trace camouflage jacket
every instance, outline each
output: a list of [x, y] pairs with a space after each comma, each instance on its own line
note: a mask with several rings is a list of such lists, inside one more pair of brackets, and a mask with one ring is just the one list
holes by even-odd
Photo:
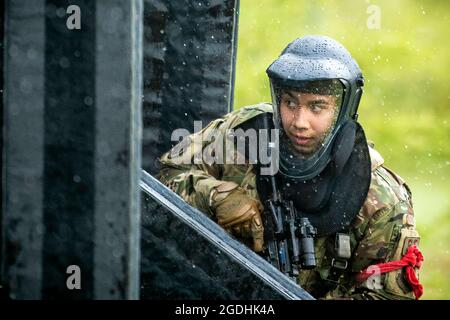
[[[416, 230], [410, 190], [401, 178], [383, 165], [384, 160], [376, 150], [369, 143], [372, 171], [370, 188], [366, 200], [352, 224], [349, 233], [350, 237], [351, 257], [348, 261], [348, 266], [338, 280], [336, 285], [330, 286], [329, 276], [333, 257], [329, 249], [334, 247], [335, 235], [315, 238], [315, 246], [317, 266], [314, 270], [301, 270], [297, 282], [315, 297], [327, 299], [338, 298], [367, 299], [415, 299], [411, 288], [404, 278], [404, 270], [392, 271], [360, 283], [355, 280], [355, 275], [360, 271], [372, 265], [390, 261], [400, 260], [409, 245], [418, 243], [420, 238]], [[179, 153], [175, 156], [169, 152], [160, 157], [161, 170], [157, 178], [190, 204], [214, 219], [214, 215], [209, 206], [210, 190], [225, 181], [234, 181], [247, 191], [250, 196], [260, 201], [256, 188], [256, 181], [252, 166], [248, 163], [238, 164], [219, 164], [206, 162], [196, 156], [211, 144], [215, 143], [215, 139], [210, 139], [213, 133], [218, 131], [225, 135], [227, 129], [234, 128], [259, 114], [272, 111], [270, 104], [260, 104], [239, 109], [211, 122], [206, 128], [185, 138], [184, 153]], [[224, 153], [238, 157], [237, 150], [224, 150]]]

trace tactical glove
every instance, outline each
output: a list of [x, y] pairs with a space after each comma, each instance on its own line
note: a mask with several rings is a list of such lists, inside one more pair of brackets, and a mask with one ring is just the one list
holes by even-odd
[[253, 249], [256, 253], [262, 251], [264, 242], [263, 238], [264, 232], [260, 212], [260, 207], [257, 201], [247, 195], [246, 191], [233, 182], [225, 182], [212, 189], [210, 196], [210, 206], [219, 224], [228, 232], [239, 238], [249, 239], [253, 239]]

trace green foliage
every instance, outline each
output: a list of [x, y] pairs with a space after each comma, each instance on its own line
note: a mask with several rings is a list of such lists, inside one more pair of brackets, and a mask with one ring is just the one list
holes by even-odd
[[[450, 164], [450, 150], [447, 146], [450, 136], [450, 124], [449, 67], [450, 47], [448, 41], [450, 2], [446, 1], [381, 0], [341, 1], [269, 0], [240, 0], [239, 35], [235, 99], [235, 108], [263, 101], [271, 101], [265, 70], [287, 44], [294, 39], [307, 34], [323, 34], [340, 41], [352, 54], [358, 62], [366, 79], [365, 90], [359, 112], [361, 121], [369, 139], [375, 142], [377, 149], [383, 154], [387, 166], [395, 170], [408, 181], [414, 195], [416, 216], [422, 237], [422, 247], [425, 258], [421, 279], [425, 286], [424, 299], [450, 299], [450, 257], [448, 252], [450, 216], [449, 190]], [[380, 29], [370, 29], [367, 23], [378, 7], [380, 14]]]

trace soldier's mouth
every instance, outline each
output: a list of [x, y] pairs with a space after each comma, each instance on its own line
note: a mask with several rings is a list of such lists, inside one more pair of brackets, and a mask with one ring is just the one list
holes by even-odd
[[310, 137], [300, 136], [292, 136], [292, 141], [293, 139], [294, 144], [301, 146], [310, 145], [313, 141], [314, 139]]

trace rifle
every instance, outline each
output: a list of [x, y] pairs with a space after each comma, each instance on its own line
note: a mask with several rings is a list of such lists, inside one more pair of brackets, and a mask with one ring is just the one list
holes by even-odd
[[[314, 247], [314, 238], [317, 233], [317, 231], [306, 217], [300, 217], [292, 201], [287, 201], [283, 200], [278, 188], [275, 173], [269, 177], [271, 188], [271, 197], [265, 202], [266, 214], [265, 225], [267, 236], [267, 248], [265, 254], [267, 260], [275, 267], [288, 276], [295, 279], [299, 273], [299, 268], [304, 269], [311, 269], [315, 267], [316, 263]], [[267, 116], [264, 116], [264, 127], [269, 128]], [[274, 146], [269, 144], [269, 148]]]
[[273, 232], [273, 236], [269, 241], [267, 245], [267, 255], [270, 262], [282, 272], [291, 277], [296, 277], [299, 273], [299, 268], [304, 269], [311, 269], [315, 267], [316, 263], [314, 247], [314, 238], [317, 233], [317, 231], [306, 217], [299, 217], [296, 209], [291, 201], [286, 201], [282, 200], [276, 184], [275, 176], [270, 177], [272, 189], [272, 197], [266, 201], [269, 213], [265, 218], [272, 219], [272, 223], [267, 225], [274, 227], [268, 232]]

